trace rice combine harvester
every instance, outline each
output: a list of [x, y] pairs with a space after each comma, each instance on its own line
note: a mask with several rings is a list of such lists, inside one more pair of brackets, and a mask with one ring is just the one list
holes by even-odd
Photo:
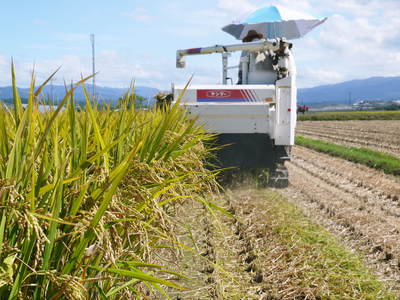
[[[195, 48], [177, 51], [176, 66], [182, 69], [185, 65], [184, 56], [217, 53], [222, 53], [222, 85], [191, 85], [184, 91], [185, 86], [177, 85], [173, 87], [174, 102], [181, 97], [180, 102], [191, 114], [198, 118], [197, 122], [203, 125], [208, 132], [218, 134], [216, 142], [220, 145], [229, 145], [219, 150], [218, 159], [222, 167], [236, 167], [243, 169], [267, 168], [271, 170], [271, 178], [275, 185], [284, 186], [288, 185], [288, 177], [287, 170], [284, 166], [284, 162], [290, 159], [290, 148], [294, 143], [297, 104], [296, 97], [296, 71], [293, 57], [290, 50], [293, 45], [282, 39], [273, 39], [239, 44], [201, 48]], [[235, 51], [245, 51], [241, 58], [241, 84], [228, 84], [228, 54]], [[260, 55], [269, 55], [273, 64], [270, 73], [262, 75], [253, 62]]]
[[[197, 118], [197, 122], [203, 125], [208, 132], [217, 134], [217, 144], [222, 145], [229, 145], [219, 150], [218, 157], [221, 167], [236, 167], [242, 169], [269, 169], [273, 186], [284, 187], [288, 185], [288, 173], [284, 163], [290, 159], [290, 151], [294, 143], [297, 109], [296, 67], [291, 49], [293, 45], [285, 39], [300, 38], [317, 26], [323, 23], [327, 19], [306, 19], [296, 20], [288, 16], [288, 21], [282, 20], [285, 10], [279, 11], [279, 7], [269, 6], [256, 11], [246, 19], [243, 24], [230, 24], [222, 29], [245, 43], [226, 45], [217, 45], [209, 47], [178, 50], [176, 54], [176, 68], [185, 68], [185, 56], [221, 53], [222, 61], [222, 85], [189, 85], [185, 91], [185, 86], [179, 85], [173, 86], [173, 103], [180, 99], [179, 104], [185, 107], [189, 113]], [[228, 57], [234, 51], [242, 51], [239, 66], [228, 67]], [[228, 69], [239, 67], [240, 78], [237, 84], [232, 84], [232, 79], [228, 77]], [[255, 40], [246, 41], [244, 37], [252, 32], [263, 34]], [[260, 23], [260, 18], [271, 21]], [[262, 39], [267, 36], [271, 39]]]

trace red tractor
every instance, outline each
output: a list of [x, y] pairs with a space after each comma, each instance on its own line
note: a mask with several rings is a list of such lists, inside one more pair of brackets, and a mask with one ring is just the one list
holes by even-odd
[[297, 112], [298, 113], [303, 113], [303, 114], [309, 110], [309, 107], [305, 105], [300, 105], [299, 107], [298, 105]]

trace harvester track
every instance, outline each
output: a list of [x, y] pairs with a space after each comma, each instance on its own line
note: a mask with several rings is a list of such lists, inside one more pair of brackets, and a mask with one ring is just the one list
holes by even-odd
[[342, 239], [347, 246], [364, 254], [367, 262], [372, 265], [376, 274], [399, 291], [400, 281], [400, 182], [398, 177], [389, 176], [366, 167], [297, 146], [293, 150], [293, 160], [288, 164], [291, 186], [282, 192], [315, 221], [326, 227]]

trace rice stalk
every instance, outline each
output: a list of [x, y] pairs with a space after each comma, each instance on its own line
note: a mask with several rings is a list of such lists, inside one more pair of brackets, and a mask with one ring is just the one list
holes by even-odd
[[[203, 144], [213, 138], [199, 127], [176, 105], [170, 108], [146, 111], [134, 110], [134, 87], [122, 98], [116, 109], [108, 105], [99, 108], [89, 97], [84, 87], [85, 82], [90, 76], [67, 88], [65, 96], [55, 109], [51, 108], [44, 112], [39, 111], [39, 103], [50, 103], [52, 99], [45, 100], [41, 92], [46, 83], [54, 76], [55, 71], [39, 88], [35, 89], [35, 78], [32, 74], [28, 104], [24, 109], [18, 92], [13, 64], [11, 68], [14, 103], [12, 107], [0, 106], [0, 299], [57, 299], [61, 297], [68, 299], [115, 299], [140, 297], [157, 293], [166, 296], [163, 287], [182, 288], [173, 280], [179, 278], [179, 274], [153, 264], [157, 257], [166, 247], [173, 251], [180, 246], [173, 231], [174, 215], [177, 207], [184, 201], [199, 201], [199, 197], [216, 190], [215, 173], [207, 170], [204, 163], [210, 154]], [[78, 86], [83, 86], [86, 102], [83, 108], [77, 109], [74, 92]]]

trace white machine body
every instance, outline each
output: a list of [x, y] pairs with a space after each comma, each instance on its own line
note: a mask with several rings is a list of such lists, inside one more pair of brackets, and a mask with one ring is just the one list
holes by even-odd
[[214, 133], [266, 133], [273, 139], [276, 145], [294, 145], [294, 133], [296, 122], [296, 92], [295, 83], [292, 77], [288, 77], [283, 79], [277, 80], [275, 85], [250, 85], [194, 85], [190, 86], [184, 91], [185, 86], [174, 86], [174, 99], [179, 99], [180, 103], [185, 106], [189, 113], [197, 117], [199, 122], [204, 126], [207, 131]]

